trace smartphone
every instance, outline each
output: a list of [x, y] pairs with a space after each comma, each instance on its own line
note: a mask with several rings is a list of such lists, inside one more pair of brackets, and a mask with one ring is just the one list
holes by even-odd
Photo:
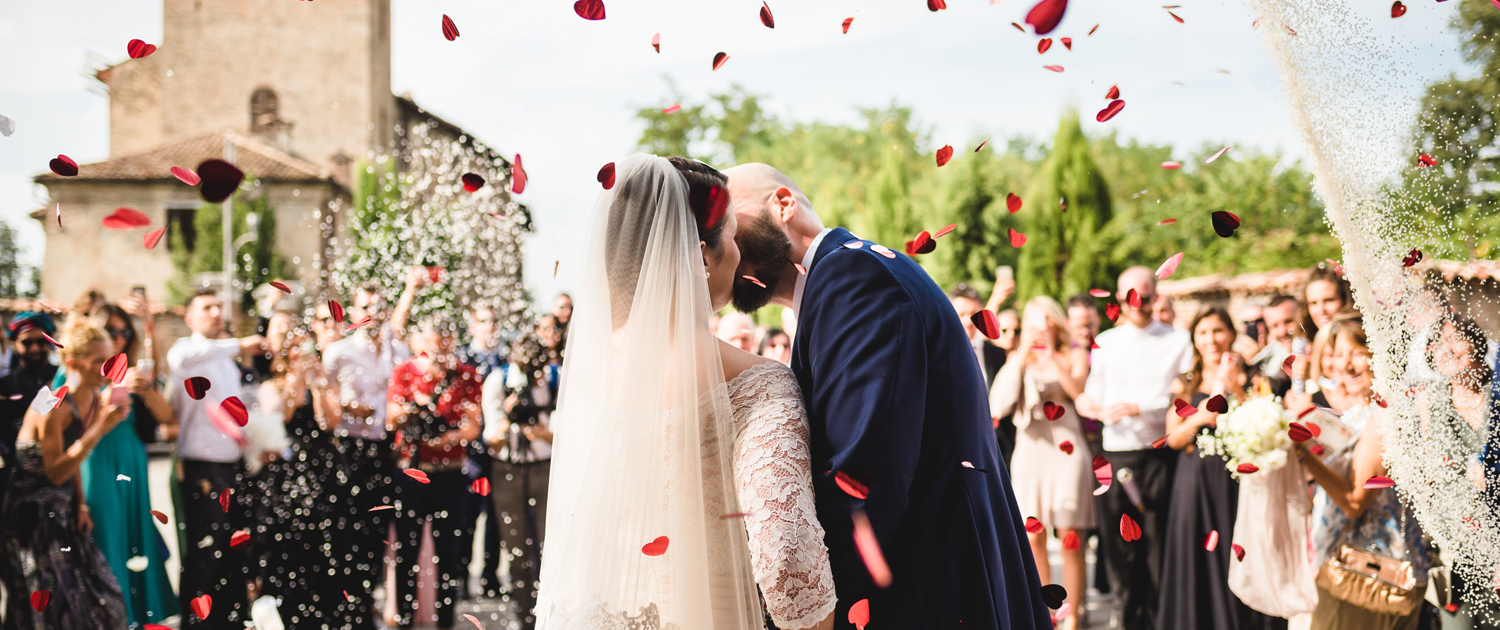
[[131, 400], [130, 395], [129, 388], [122, 386], [113, 386], [111, 389], [109, 403], [115, 405], [129, 405]]
[[1008, 265], [997, 267], [996, 275], [999, 277], [1010, 279], [1014, 278], [1013, 268]]
[[1260, 328], [1264, 321], [1258, 319], [1251, 321], [1245, 322], [1245, 333], [1247, 337], [1253, 341], [1259, 342]]
[[146, 291], [144, 285], [134, 285], [131, 289], [131, 294], [139, 297], [144, 298], [146, 294]]

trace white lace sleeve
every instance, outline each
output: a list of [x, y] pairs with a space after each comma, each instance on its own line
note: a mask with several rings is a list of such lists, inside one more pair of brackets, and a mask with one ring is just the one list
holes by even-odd
[[782, 364], [770, 363], [752, 367], [731, 388], [736, 417], [735, 482], [746, 526], [755, 579], [763, 595], [770, 616], [777, 626], [788, 630], [812, 627], [831, 613], [837, 603], [828, 554], [823, 541], [825, 532], [817, 520], [811, 479], [810, 432], [800, 388], [792, 372]]

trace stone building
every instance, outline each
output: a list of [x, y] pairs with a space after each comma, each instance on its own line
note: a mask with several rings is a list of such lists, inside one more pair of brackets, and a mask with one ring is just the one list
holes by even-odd
[[[336, 2], [295, 2], [284, 0], [163, 0], [164, 29], [156, 53], [140, 59], [128, 59], [98, 72], [96, 78], [107, 89], [110, 107], [109, 157], [102, 162], [80, 165], [79, 176], [64, 178], [45, 172], [34, 179], [48, 189], [49, 205], [31, 214], [45, 226], [47, 237], [41, 292], [51, 300], [64, 300], [95, 287], [114, 300], [140, 284], [157, 300], [165, 298], [167, 281], [176, 273], [170, 252], [194, 248], [193, 217], [202, 205], [197, 189], [181, 183], [169, 171], [174, 166], [191, 170], [210, 158], [228, 159], [261, 183], [257, 194], [267, 195], [276, 215], [276, 247], [296, 277], [317, 293], [325, 277], [321, 262], [343, 235], [339, 209], [348, 207], [354, 165], [375, 155], [393, 153], [403, 130], [421, 122], [456, 137], [471, 138], [455, 125], [426, 113], [408, 98], [391, 93], [390, 0], [340, 0]], [[151, 219], [151, 227], [122, 231], [103, 229], [101, 220], [119, 207], [136, 208]], [[142, 247], [143, 235], [164, 225], [183, 227], [181, 239], [166, 238], [152, 251]], [[470, 140], [472, 150], [499, 159], [492, 150]]]

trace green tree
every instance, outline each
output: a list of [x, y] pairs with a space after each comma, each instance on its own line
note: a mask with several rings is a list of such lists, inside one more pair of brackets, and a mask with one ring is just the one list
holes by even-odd
[[[234, 281], [239, 291], [235, 302], [240, 308], [250, 303], [249, 290], [270, 280], [288, 277], [285, 261], [276, 250], [276, 214], [258, 180], [248, 176], [245, 183], [235, 194], [231, 202], [232, 232], [237, 237], [250, 231], [249, 214], [257, 217], [256, 238], [240, 248], [235, 257]], [[191, 251], [181, 247], [172, 250], [172, 258], [178, 274], [168, 283], [168, 292], [174, 302], [184, 299], [197, 286], [199, 275], [221, 273], [223, 268], [222, 205], [204, 203], [194, 214], [195, 244]], [[173, 243], [183, 243], [182, 230], [174, 228], [171, 238]]]
[[1108, 257], [1109, 248], [1103, 234], [1113, 215], [1109, 186], [1094, 161], [1075, 112], [1063, 115], [1049, 155], [1040, 167], [1023, 200], [1024, 205], [1019, 214], [1028, 241], [1020, 248], [1017, 273], [1018, 297], [1022, 301], [1036, 295], [1062, 297], [1096, 286], [1106, 286], [1110, 277], [1122, 267], [1121, 263]]
[[925, 230], [934, 231], [950, 224], [956, 225], [954, 231], [940, 239], [933, 252], [918, 258], [936, 282], [946, 290], [961, 282], [967, 283], [983, 292], [993, 285], [997, 266], [1017, 264], [1017, 252], [1008, 245], [1006, 228], [1016, 225], [1006, 206], [1006, 194], [1021, 190], [1020, 183], [1029, 179], [1033, 166], [1017, 153], [987, 149], [958, 158], [929, 178], [932, 192], [919, 198], [924, 207], [918, 213], [924, 217], [937, 217], [935, 221], [923, 221]]
[[19, 296], [19, 290], [26, 272], [26, 268], [20, 264], [18, 257], [19, 252], [16, 242], [16, 230], [8, 221], [0, 220], [0, 296], [9, 297]]

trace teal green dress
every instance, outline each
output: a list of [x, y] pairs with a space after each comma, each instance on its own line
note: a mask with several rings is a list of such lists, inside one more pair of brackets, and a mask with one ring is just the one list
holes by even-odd
[[[93, 538], [122, 588], [131, 628], [158, 622], [179, 613], [178, 600], [172, 589], [165, 566], [167, 550], [151, 511], [146, 451], [135, 430], [137, 398], [132, 396], [132, 408], [126, 419], [100, 440], [80, 468], [85, 499], [94, 521]], [[128, 560], [139, 555], [149, 561], [144, 571], [131, 571], [127, 566]], [[54, 388], [64, 383], [64, 375], [60, 370]]]

